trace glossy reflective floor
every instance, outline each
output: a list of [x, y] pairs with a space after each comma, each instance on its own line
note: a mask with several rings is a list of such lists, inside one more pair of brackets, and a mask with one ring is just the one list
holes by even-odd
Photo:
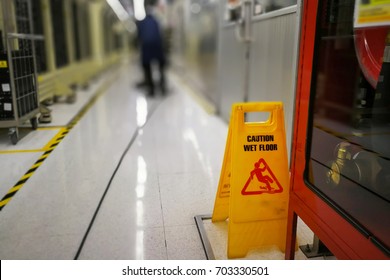
[[[19, 183], [18, 190], [6, 200], [2, 199], [3, 207], [0, 213], [0, 259], [205, 259], [206, 257], [193, 216], [211, 213], [220, 173], [228, 127], [218, 116], [209, 113], [193, 98], [191, 89], [173, 74], [169, 75], [170, 92], [165, 96], [148, 97], [134, 86], [138, 78], [138, 69], [127, 65], [119, 69], [109, 71], [91, 83], [88, 89], [78, 91], [76, 104], [57, 103], [52, 106], [53, 122], [34, 131], [27, 126], [21, 130], [21, 138], [16, 146], [10, 143], [5, 129], [0, 129], [0, 161], [2, 168], [0, 182], [0, 196], [5, 197]], [[224, 259], [226, 231], [222, 225], [205, 225], [218, 259]], [[303, 245], [312, 241], [311, 231], [302, 226]], [[283, 255], [270, 252], [265, 255], [250, 255], [251, 258], [271, 258], [282, 259]], [[39, 167], [26, 177], [26, 173], [43, 157]], [[76, 124], [70, 125], [72, 118]]]

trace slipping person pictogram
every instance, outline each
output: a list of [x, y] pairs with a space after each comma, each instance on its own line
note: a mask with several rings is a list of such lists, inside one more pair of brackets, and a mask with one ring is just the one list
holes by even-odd
[[[259, 188], [261, 189], [265, 189], [269, 191], [271, 191], [273, 190], [270, 184], [271, 183], [273, 183], [273, 180], [267, 175], [263, 175], [263, 171], [264, 173], [266, 171], [266, 167], [263, 163], [257, 162], [255, 164], [254, 163], [255, 169], [251, 171], [251, 179], [252, 181], [255, 174], [258, 180], [258, 181], [265, 184], [265, 187], [264, 185], [260, 185]], [[260, 166], [261, 163], [261, 168]]]
[[260, 160], [254, 163], [254, 169], [250, 173], [249, 178], [248, 178], [244, 187], [241, 192], [242, 195], [253, 195], [267, 193], [269, 194], [280, 193], [284, 190], [269, 167], [263, 158], [260, 158]]

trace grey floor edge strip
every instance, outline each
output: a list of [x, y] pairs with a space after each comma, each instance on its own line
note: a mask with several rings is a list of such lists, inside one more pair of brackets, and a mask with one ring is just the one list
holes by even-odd
[[203, 220], [206, 220], [211, 219], [211, 215], [196, 215], [194, 218], [202, 243], [206, 256], [208, 260], [215, 260], [215, 257], [205, 229], [204, 225]]

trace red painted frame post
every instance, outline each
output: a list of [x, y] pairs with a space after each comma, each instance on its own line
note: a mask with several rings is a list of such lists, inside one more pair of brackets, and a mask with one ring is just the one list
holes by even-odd
[[388, 257], [365, 236], [361, 233], [323, 200], [307, 187], [304, 180], [305, 161], [307, 130], [312, 71], [318, 4], [318, 0], [304, 0], [302, 11], [302, 21], [300, 35], [301, 40], [300, 45], [295, 113], [293, 143], [291, 162], [290, 194], [287, 231], [287, 235], [285, 259], [294, 259], [296, 238], [297, 220], [298, 216], [302, 219], [305, 224], [309, 226], [314, 233], [329, 249], [338, 259], [388, 259]]

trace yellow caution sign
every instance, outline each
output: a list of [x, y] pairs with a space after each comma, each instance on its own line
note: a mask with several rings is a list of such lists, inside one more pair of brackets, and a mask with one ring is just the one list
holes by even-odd
[[[212, 217], [213, 222], [226, 220], [228, 217], [228, 258], [244, 257], [250, 249], [271, 245], [276, 245], [284, 252], [285, 246], [287, 223], [287, 213], [289, 186], [288, 164], [284, 121], [283, 106], [281, 102], [263, 102], [259, 103], [239, 103], [233, 105], [223, 164]], [[250, 112], [270, 112], [270, 118], [264, 122], [245, 122], [245, 115]]]
[[[228, 134], [226, 143], [224, 156], [223, 163], [221, 170], [217, 193], [212, 217], [212, 222], [216, 222], [223, 221], [227, 219], [229, 215], [230, 186], [231, 176], [231, 136], [232, 132], [231, 125], [229, 125]], [[231, 115], [230, 124], [232, 123], [232, 117]]]

